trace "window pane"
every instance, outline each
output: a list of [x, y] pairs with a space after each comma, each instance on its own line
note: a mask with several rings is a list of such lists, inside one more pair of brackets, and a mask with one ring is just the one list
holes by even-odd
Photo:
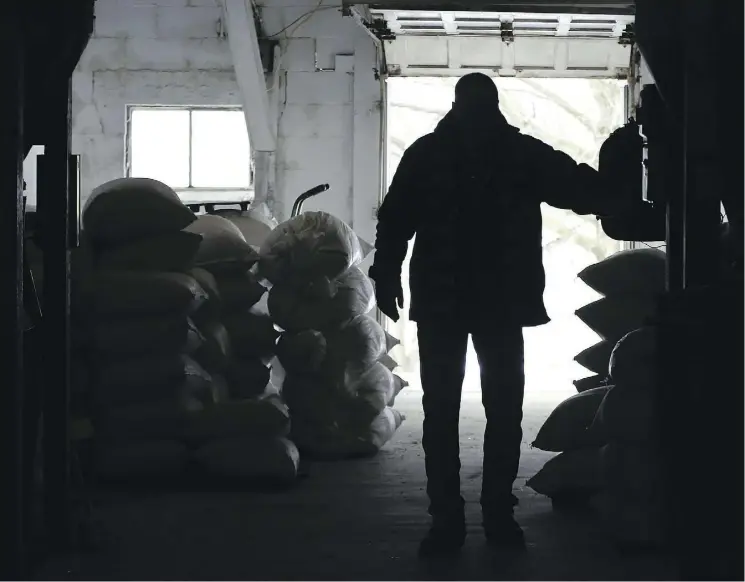
[[185, 110], [157, 109], [134, 109], [131, 115], [131, 141], [130, 146], [131, 176], [157, 179], [174, 188], [184, 188], [189, 186], [189, 112]]
[[193, 111], [192, 124], [192, 186], [204, 188], [248, 188], [250, 184], [250, 148], [243, 111], [210, 110]]

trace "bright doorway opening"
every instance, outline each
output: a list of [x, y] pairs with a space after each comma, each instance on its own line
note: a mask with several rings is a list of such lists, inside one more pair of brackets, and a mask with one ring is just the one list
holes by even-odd
[[[546, 411], [576, 392], [573, 381], [592, 374], [572, 360], [575, 355], [600, 339], [575, 317], [574, 310], [600, 297], [576, 278], [582, 269], [622, 249], [624, 244], [606, 237], [594, 216], [580, 216], [544, 205], [543, 246], [547, 283], [544, 297], [551, 324], [525, 330], [526, 407]], [[509, 122], [523, 131], [569, 154], [576, 160], [597, 167], [599, 147], [610, 133], [625, 122], [625, 82], [611, 79], [563, 79], [496, 78], [500, 94], [500, 107]], [[418, 138], [431, 131], [451, 107], [456, 78], [401, 77], [388, 79], [387, 124], [387, 175], [389, 184], [404, 150]], [[401, 366], [399, 373], [411, 383], [410, 391], [420, 390], [416, 324], [408, 320], [407, 311], [409, 301], [407, 263], [404, 267], [404, 287], [406, 303], [402, 319], [388, 328], [403, 342], [393, 353]], [[464, 390], [464, 402], [480, 396], [479, 370], [475, 354], [470, 345]]]

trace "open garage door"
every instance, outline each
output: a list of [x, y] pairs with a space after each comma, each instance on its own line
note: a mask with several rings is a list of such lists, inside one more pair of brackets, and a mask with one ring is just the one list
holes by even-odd
[[[386, 71], [389, 76], [457, 76], [476, 71], [498, 76], [521, 77], [626, 78], [629, 72], [634, 16], [628, 2], [621, 3], [555, 2], [518, 6], [523, 10], [530, 8], [538, 11], [449, 10], [441, 9], [458, 3], [421, 0], [398, 1], [388, 0], [355, 8], [361, 22], [382, 41], [385, 53]], [[515, 4], [482, 3], [486, 7], [516, 8]]]

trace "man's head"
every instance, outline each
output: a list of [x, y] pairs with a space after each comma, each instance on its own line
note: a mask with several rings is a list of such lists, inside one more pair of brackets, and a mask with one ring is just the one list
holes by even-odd
[[455, 87], [455, 100], [452, 107], [458, 114], [464, 116], [489, 116], [499, 111], [499, 96], [497, 88], [493, 80], [489, 77], [481, 73], [470, 73], [460, 78]]

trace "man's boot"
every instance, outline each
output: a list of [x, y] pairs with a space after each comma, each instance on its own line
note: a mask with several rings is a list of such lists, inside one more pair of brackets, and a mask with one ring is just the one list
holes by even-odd
[[512, 511], [507, 511], [503, 513], [490, 515], [484, 514], [483, 524], [485, 536], [488, 543], [493, 546], [498, 547], [521, 549], [525, 548], [525, 541], [524, 534], [522, 529], [515, 519]]
[[465, 543], [466, 531], [465, 516], [462, 514], [452, 516], [433, 518], [432, 526], [420, 545], [419, 550], [419, 556], [425, 558], [450, 555], [458, 553]]

